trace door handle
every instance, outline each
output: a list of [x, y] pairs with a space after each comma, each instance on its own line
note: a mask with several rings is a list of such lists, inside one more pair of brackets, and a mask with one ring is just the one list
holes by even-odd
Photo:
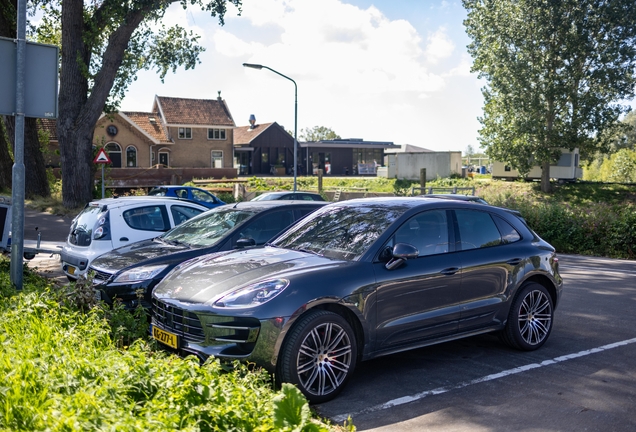
[[453, 275], [459, 271], [459, 268], [455, 267], [450, 267], [452, 268], [447, 268], [439, 272], [442, 274], [447, 275]]
[[522, 259], [520, 258], [513, 258], [515, 259], [508, 260], [506, 263], [510, 265], [515, 266], [521, 263], [522, 261]]
[[130, 240], [126, 237], [122, 237], [118, 240], [121, 241], [128, 241]]

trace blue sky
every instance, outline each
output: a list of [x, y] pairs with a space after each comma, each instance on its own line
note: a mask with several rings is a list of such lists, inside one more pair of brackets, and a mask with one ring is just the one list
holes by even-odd
[[329, 127], [344, 138], [362, 138], [369, 141], [389, 141], [399, 144], [411, 144], [439, 151], [464, 151], [469, 144], [478, 149], [477, 134], [483, 101], [477, 76], [469, 72], [472, 62], [465, 49], [469, 42], [462, 23], [466, 14], [459, 1], [387, 0], [244, 0], [242, 16], [229, 9], [224, 28], [204, 13], [195, 9], [183, 10], [178, 4], [171, 7], [164, 21], [169, 24], [177, 23], [198, 33], [207, 51], [201, 56], [202, 63], [192, 70], [167, 75], [163, 85], [154, 71], [144, 71], [130, 88], [122, 106], [123, 111], [149, 111], [155, 95], [194, 98], [216, 98], [219, 90], [228, 104], [237, 125], [247, 125], [250, 114], [255, 114], [258, 123], [277, 122], [290, 131], [294, 126], [294, 89], [292, 83], [267, 70], [245, 69], [241, 63], [261, 63], [294, 79], [298, 86], [298, 130], [318, 125]]

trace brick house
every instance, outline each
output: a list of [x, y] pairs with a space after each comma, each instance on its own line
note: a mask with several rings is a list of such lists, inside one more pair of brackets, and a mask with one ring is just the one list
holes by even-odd
[[158, 164], [165, 167], [222, 168], [231, 168], [233, 164], [233, 130], [235, 124], [228, 107], [220, 95], [216, 100], [179, 98], [156, 96], [150, 112], [120, 112], [102, 116], [97, 122], [94, 134], [94, 144], [105, 147], [115, 168], [150, 167]]

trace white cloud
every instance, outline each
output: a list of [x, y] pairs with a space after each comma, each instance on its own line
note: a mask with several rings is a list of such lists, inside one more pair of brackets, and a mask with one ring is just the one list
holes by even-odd
[[256, 42], [246, 42], [231, 33], [224, 30], [217, 30], [212, 37], [212, 38], [216, 51], [225, 56], [230, 57], [237, 57], [248, 56], [255, 52], [262, 50], [263, 46]]
[[[320, 125], [330, 127], [342, 136], [413, 144], [432, 149], [461, 150], [475, 141], [479, 111], [472, 99], [466, 103], [462, 98], [481, 98], [475, 77], [469, 74], [470, 58], [457, 52], [446, 23], [416, 28], [406, 19], [390, 19], [381, 10], [390, 7], [390, 1], [382, 0], [364, 10], [338, 0], [243, 0], [243, 14], [238, 18], [235, 11], [228, 10], [223, 28], [203, 12], [187, 13], [180, 8], [170, 8], [169, 20], [198, 29], [207, 50], [196, 69], [168, 75], [163, 85], [149, 72], [133, 86], [123, 105], [128, 110], [136, 99], [144, 106], [150, 106], [153, 95], [214, 98], [218, 89], [227, 101], [237, 125], [246, 125], [249, 114], [255, 114], [258, 122], [276, 121], [290, 131], [294, 125], [293, 85], [272, 72], [242, 68], [242, 62], [264, 64], [295, 80], [298, 86], [298, 129]], [[142, 91], [141, 83], [149, 88]]]
[[455, 45], [446, 33], [445, 28], [440, 28], [435, 32], [428, 36], [426, 50], [427, 60], [435, 65], [440, 59], [449, 58], [453, 53]]
[[[244, 44], [254, 48], [247, 61], [256, 63], [265, 62], [276, 65], [292, 74], [304, 76], [321, 86], [337, 86], [339, 82], [346, 81], [351, 94], [380, 93], [386, 91], [404, 91], [427, 92], [440, 90], [444, 86], [443, 78], [428, 71], [422, 61], [423, 55], [420, 36], [410, 23], [404, 20], [388, 20], [375, 6], [365, 10], [334, 0], [312, 1], [300, 0], [279, 1], [267, 0], [269, 6], [267, 15], [254, 12], [244, 16], [260, 26], [271, 24], [279, 25], [282, 30], [279, 41], [267, 46], [256, 46], [245, 39]], [[431, 55], [435, 60], [445, 55], [439, 50], [449, 46], [441, 33], [431, 43], [434, 49]], [[252, 3], [246, 2], [244, 8], [248, 9]]]

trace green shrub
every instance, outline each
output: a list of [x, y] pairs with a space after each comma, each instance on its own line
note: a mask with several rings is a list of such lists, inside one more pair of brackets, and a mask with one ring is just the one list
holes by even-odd
[[117, 334], [109, 324], [106, 310], [88, 296], [79, 301], [71, 298], [71, 291], [82, 292], [83, 287], [61, 288], [26, 270], [24, 291], [17, 292], [9, 286], [8, 260], [0, 257], [0, 377], [0, 430], [25, 431], [47, 430], [56, 431], [116, 430], [123, 431], [156, 430], [221, 431], [327, 431], [330, 427], [311, 416], [306, 399], [294, 386], [285, 385], [279, 393], [272, 390], [270, 377], [262, 370], [250, 370], [246, 365], [235, 363], [229, 372], [216, 360], [210, 359], [203, 365], [194, 357], [183, 359], [153, 348], [153, 343], [140, 338], [125, 347], [118, 343]]
[[218, 197], [218, 198], [226, 203], [232, 203], [237, 202], [237, 201], [233, 194], [229, 192], [222, 192], [214, 194]]

